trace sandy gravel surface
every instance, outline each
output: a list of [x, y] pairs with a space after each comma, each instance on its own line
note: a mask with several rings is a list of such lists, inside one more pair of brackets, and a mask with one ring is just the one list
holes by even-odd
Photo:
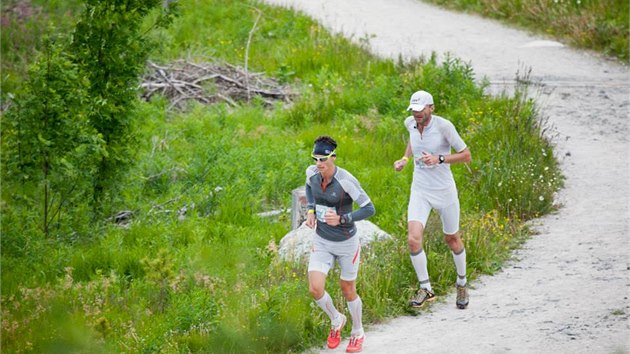
[[[630, 353], [630, 327], [629, 162], [630, 78], [628, 68], [590, 53], [571, 49], [545, 38], [533, 36], [478, 17], [450, 12], [413, 0], [266, 0], [267, 3], [288, 6], [305, 12], [331, 30], [355, 39], [368, 38], [371, 50], [382, 57], [417, 57], [435, 52], [442, 57], [448, 52], [471, 63], [478, 78], [486, 77], [493, 83], [492, 90], [500, 91], [512, 84], [517, 72], [532, 67], [532, 79], [542, 83], [536, 96], [544, 117], [549, 120], [558, 158], [567, 180], [557, 200], [565, 206], [557, 213], [534, 221], [539, 234], [530, 239], [503, 270], [494, 276], [485, 276], [471, 283], [471, 305], [464, 311], [455, 308], [453, 293], [419, 316], [398, 318], [367, 328], [364, 353]], [[347, 340], [335, 351], [323, 349], [323, 353], [344, 352]], [[401, 107], [408, 97], [401, 97]], [[439, 112], [439, 96], [436, 103]]]

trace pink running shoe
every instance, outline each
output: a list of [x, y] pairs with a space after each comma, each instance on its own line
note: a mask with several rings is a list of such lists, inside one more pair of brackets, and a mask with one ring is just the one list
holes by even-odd
[[359, 337], [352, 336], [346, 350], [347, 353], [357, 353], [362, 351], [363, 343], [365, 337], [366, 336], [362, 335]]
[[341, 339], [341, 332], [347, 320], [346, 316], [342, 314], [340, 314], [341, 318], [341, 321], [339, 326], [331, 328], [327, 341], [328, 348], [333, 349], [340, 345]]

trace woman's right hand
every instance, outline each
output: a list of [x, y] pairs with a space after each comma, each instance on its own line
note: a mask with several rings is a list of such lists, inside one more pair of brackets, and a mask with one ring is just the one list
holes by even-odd
[[306, 226], [307, 226], [312, 229], [315, 228], [316, 224], [315, 214], [309, 212], [308, 214], [307, 212]]
[[404, 159], [400, 159], [394, 162], [394, 168], [396, 172], [400, 171], [405, 167], [408, 162], [408, 160]]

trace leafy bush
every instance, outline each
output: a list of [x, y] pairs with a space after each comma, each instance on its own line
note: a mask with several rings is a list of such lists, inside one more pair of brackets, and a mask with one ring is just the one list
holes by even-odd
[[[96, 171], [97, 161], [101, 158], [103, 142], [89, 123], [87, 81], [80, 75], [80, 71], [54, 39], [48, 39], [45, 45], [45, 50], [40, 60], [33, 65], [29, 72], [29, 79], [16, 95], [15, 104], [2, 119], [3, 142], [2, 157], [4, 166], [3, 173], [4, 190], [4, 199], [17, 206], [18, 215], [31, 214], [31, 217], [18, 224], [4, 224], [4, 229], [10, 233], [18, 231], [21, 224], [21, 230], [49, 236], [52, 228], [58, 229], [63, 233], [69, 233], [74, 229], [81, 229], [80, 225], [89, 222], [89, 215], [82, 215], [76, 211], [83, 211], [81, 206], [91, 191], [92, 174]], [[33, 208], [37, 213], [29, 213]]]

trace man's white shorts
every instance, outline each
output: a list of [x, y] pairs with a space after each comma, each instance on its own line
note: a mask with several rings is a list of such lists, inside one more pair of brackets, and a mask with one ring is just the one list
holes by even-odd
[[408, 221], [420, 221], [425, 228], [431, 209], [435, 209], [440, 216], [444, 234], [456, 234], [459, 230], [460, 206], [456, 188], [450, 188], [442, 190], [429, 190], [412, 187], [410, 195], [410, 199], [408, 207]]
[[316, 234], [313, 238], [313, 247], [310, 256], [308, 271], [318, 271], [327, 275], [330, 269], [334, 266], [335, 260], [339, 263], [340, 269], [340, 280], [352, 281], [357, 278], [360, 260], [360, 243], [358, 235], [348, 239], [348, 240], [337, 242], [327, 240]]

